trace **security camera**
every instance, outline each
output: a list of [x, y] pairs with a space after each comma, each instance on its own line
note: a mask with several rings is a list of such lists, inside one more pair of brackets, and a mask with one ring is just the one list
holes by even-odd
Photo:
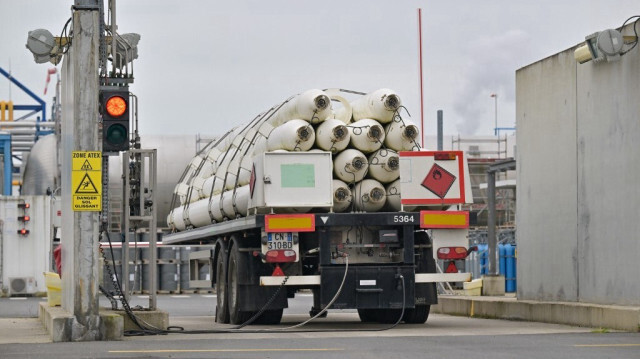
[[609, 29], [595, 33], [585, 37], [585, 44], [575, 50], [574, 55], [575, 58], [580, 64], [593, 60], [594, 63], [606, 62], [610, 62], [618, 60], [622, 52], [624, 41], [622, 34], [618, 31], [613, 29]]
[[59, 58], [59, 48], [56, 44], [54, 36], [47, 29], [37, 29], [29, 32], [26, 46], [32, 53], [34, 56], [35, 63], [45, 63], [55, 59]]

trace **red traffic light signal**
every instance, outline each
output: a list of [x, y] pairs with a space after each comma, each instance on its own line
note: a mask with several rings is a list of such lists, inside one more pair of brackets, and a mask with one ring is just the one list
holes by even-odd
[[128, 104], [126, 100], [122, 97], [116, 95], [109, 98], [106, 103], [105, 106], [106, 113], [110, 116], [116, 118], [121, 117], [126, 112], [128, 108]]
[[125, 151], [129, 149], [129, 93], [128, 88], [116, 87], [110, 87], [101, 89], [100, 98], [100, 112], [102, 115], [103, 124], [102, 133], [102, 150], [107, 153]]

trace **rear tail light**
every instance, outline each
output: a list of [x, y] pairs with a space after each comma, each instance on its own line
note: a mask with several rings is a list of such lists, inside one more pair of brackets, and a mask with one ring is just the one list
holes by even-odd
[[438, 249], [437, 254], [438, 259], [447, 260], [458, 260], [465, 259], [468, 255], [468, 250], [464, 247], [442, 247]]
[[455, 160], [456, 158], [456, 153], [454, 152], [436, 152], [434, 155], [434, 159], [442, 161], [443, 160]]
[[271, 250], [266, 252], [265, 261], [269, 263], [295, 262], [297, 258], [296, 252], [292, 250]]

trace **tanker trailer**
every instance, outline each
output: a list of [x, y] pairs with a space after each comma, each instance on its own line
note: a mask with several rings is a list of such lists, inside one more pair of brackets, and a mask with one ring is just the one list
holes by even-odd
[[[432, 305], [437, 303], [436, 282], [458, 282], [470, 280], [470, 273], [437, 273], [435, 258], [454, 261], [467, 255], [468, 212], [459, 210], [460, 205], [472, 201], [467, 162], [461, 151], [428, 151], [420, 148], [418, 127], [405, 117], [400, 96], [391, 90], [383, 89], [368, 94], [343, 90], [308, 90], [268, 109], [243, 126], [236, 127], [206, 146], [187, 166], [174, 190], [173, 209], [166, 218], [173, 232], [163, 235], [163, 244], [213, 244], [213, 249], [190, 253], [190, 287], [214, 287], [216, 291], [216, 320], [221, 323], [279, 323], [290, 298], [303, 289], [313, 291], [313, 304], [309, 314], [314, 317], [325, 315], [328, 309], [357, 309], [362, 322], [425, 323]], [[205, 265], [210, 269], [208, 275], [201, 270]], [[338, 102], [341, 107], [334, 110], [331, 105]]]

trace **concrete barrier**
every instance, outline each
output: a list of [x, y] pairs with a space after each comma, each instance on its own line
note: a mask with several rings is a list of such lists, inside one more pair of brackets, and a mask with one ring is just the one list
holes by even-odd
[[530, 321], [598, 328], [603, 328], [636, 332], [640, 332], [640, 307], [592, 304], [588, 303], [566, 302], [546, 302], [519, 300], [513, 297], [478, 297], [456, 296], [438, 296], [439, 304], [432, 306], [432, 312], [437, 313], [474, 317], [500, 319]]
[[[74, 316], [70, 313], [58, 306], [50, 307], [47, 303], [41, 302], [39, 305], [39, 317], [53, 342], [64, 342], [71, 341], [71, 333], [74, 320]], [[100, 310], [100, 332], [102, 336], [101, 340], [122, 340], [123, 337], [124, 323], [122, 316], [106, 311]]]

